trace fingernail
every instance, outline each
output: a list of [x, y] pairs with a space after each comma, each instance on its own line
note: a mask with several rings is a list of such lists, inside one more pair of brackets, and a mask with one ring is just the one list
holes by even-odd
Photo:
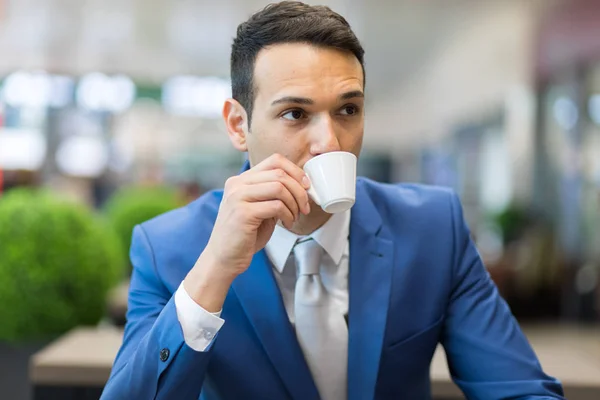
[[308, 201], [305, 206], [306, 214], [309, 214], [310, 212], [310, 205]]
[[305, 174], [302, 179], [302, 183], [305, 188], [308, 189], [310, 186], [310, 181], [309, 179]]

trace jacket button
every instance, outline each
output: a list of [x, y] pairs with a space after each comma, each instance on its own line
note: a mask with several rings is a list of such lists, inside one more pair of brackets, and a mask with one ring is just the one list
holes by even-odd
[[162, 362], [166, 362], [168, 359], [170, 355], [170, 353], [169, 349], [165, 348], [160, 351], [160, 359]]

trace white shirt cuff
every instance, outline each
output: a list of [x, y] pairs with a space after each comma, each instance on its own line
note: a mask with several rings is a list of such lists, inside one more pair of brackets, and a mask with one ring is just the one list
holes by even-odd
[[206, 351], [214, 339], [224, 322], [220, 317], [221, 312], [213, 313], [208, 312], [194, 301], [189, 295], [185, 289], [182, 282], [175, 294], [175, 303], [178, 319], [181, 325], [185, 342], [189, 347], [196, 351], [202, 352]]

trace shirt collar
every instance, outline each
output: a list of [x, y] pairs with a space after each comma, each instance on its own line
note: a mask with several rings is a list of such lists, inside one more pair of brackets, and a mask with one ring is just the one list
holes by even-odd
[[[329, 220], [324, 225], [308, 236], [320, 244], [333, 260], [336, 265], [338, 265], [347, 247], [349, 233], [350, 215], [350, 210], [341, 213], [333, 214]], [[276, 269], [281, 273], [285, 266], [288, 258], [297, 240], [302, 237], [291, 232], [279, 225], [276, 225], [274, 232], [265, 249], [270, 260]]]

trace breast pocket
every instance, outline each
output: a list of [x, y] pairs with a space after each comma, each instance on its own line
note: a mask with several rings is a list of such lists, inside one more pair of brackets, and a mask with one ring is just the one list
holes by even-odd
[[[439, 335], [441, 331], [441, 327], [444, 320], [444, 316], [441, 317], [431, 324], [422, 329], [406, 338], [403, 338], [394, 342], [387, 346], [386, 351], [393, 351], [399, 347], [403, 346], [407, 343], [419, 340], [426, 339], [431, 336], [435, 336], [435, 334]], [[436, 342], [437, 345], [437, 339]]]

